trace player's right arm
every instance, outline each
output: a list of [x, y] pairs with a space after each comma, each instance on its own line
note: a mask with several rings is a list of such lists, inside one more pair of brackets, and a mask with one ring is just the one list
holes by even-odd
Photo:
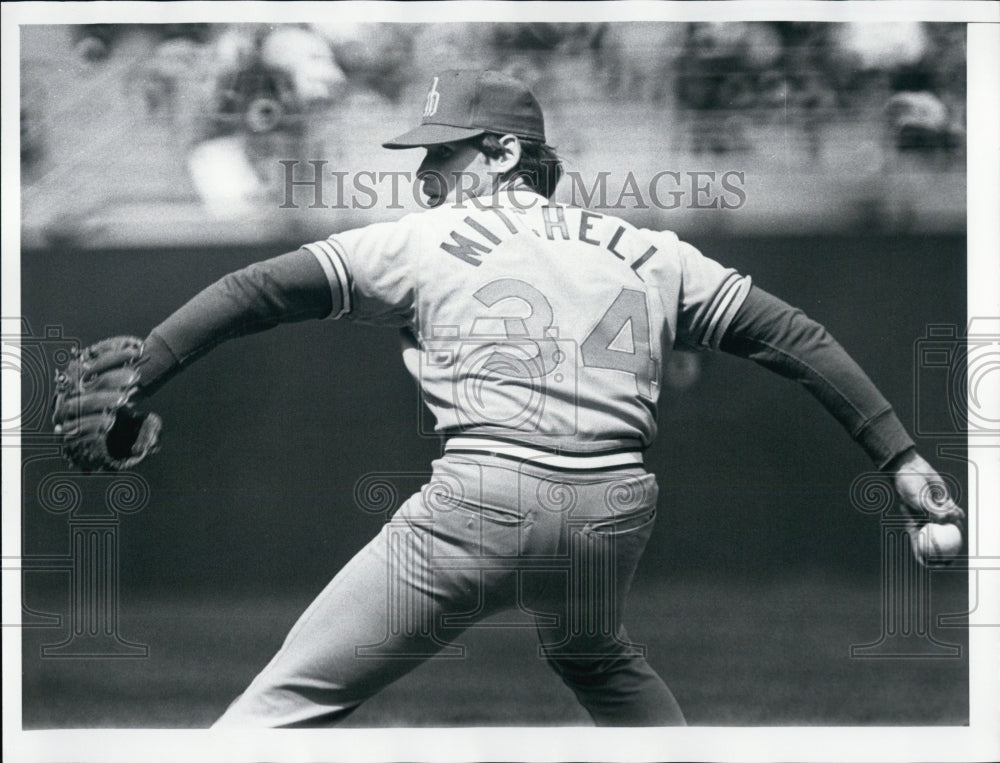
[[940, 475], [916, 452], [915, 445], [886, 398], [854, 360], [820, 323], [755, 285], [742, 284], [734, 272], [705, 257], [689, 244], [679, 242], [676, 250], [681, 271], [676, 344], [696, 348], [715, 348], [753, 361], [775, 373], [795, 381], [807, 389], [844, 428], [878, 468], [891, 475], [897, 492], [914, 521], [961, 522], [965, 513], [952, 501]]
[[964, 513], [949, 496], [947, 488], [940, 476], [916, 451], [914, 443], [890, 404], [863, 370], [822, 325], [776, 297], [754, 285], [730, 323], [720, 343], [720, 350], [749, 359], [776, 373], [801, 384], [835, 417], [878, 467], [891, 476], [904, 507], [913, 521], [962, 522]]

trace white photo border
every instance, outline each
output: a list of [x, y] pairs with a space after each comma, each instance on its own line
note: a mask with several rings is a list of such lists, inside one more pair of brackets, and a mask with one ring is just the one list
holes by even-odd
[[[968, 727], [899, 728], [871, 727], [626, 729], [552, 728], [398, 729], [240, 732], [137, 730], [21, 731], [21, 635], [18, 627], [3, 628], [3, 759], [12, 761], [341, 760], [804, 760], [829, 761], [938, 760], [986, 760], [1000, 758], [996, 731], [1000, 722], [1000, 629], [970, 627], [970, 720]], [[968, 315], [1000, 316], [1000, 231], [998, 227], [1000, 160], [997, 94], [1000, 90], [1000, 5], [988, 2], [736, 2], [645, 2], [545, 3], [461, 2], [437, 3], [183, 2], [3, 3], [2, 12], [3, 124], [2, 214], [3, 316], [20, 315], [19, 221], [18, 120], [19, 24], [57, 23], [200, 21], [284, 22], [332, 17], [376, 21], [439, 21], [445, 5], [451, 21], [571, 20], [766, 20], [881, 21], [908, 20], [969, 22], [968, 175]], [[17, 623], [21, 606], [17, 564], [20, 552], [20, 454], [15, 448], [3, 448], [3, 623]], [[1000, 576], [981, 575], [978, 597], [981, 605], [970, 622], [1000, 622]], [[978, 475], [983, 496], [1000, 496], [996, 459]], [[4, 420], [21, 405], [18, 384], [3, 386]], [[980, 538], [980, 553], [1000, 558], [1000, 538]]]

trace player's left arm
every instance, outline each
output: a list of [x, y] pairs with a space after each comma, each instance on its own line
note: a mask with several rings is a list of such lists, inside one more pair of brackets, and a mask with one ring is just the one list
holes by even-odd
[[719, 345], [720, 350], [754, 361], [770, 370], [800, 383], [836, 418], [879, 468], [892, 475], [895, 488], [912, 520], [919, 522], [961, 523], [964, 513], [952, 500], [940, 475], [916, 451], [914, 443], [889, 403], [861, 368], [823, 326], [795, 308], [754, 285], [725, 330]]
[[220, 344], [232, 339], [272, 328], [282, 323], [324, 318], [339, 309], [338, 291], [331, 288], [330, 281], [314, 255], [304, 248], [259, 262], [230, 273], [204, 289], [151, 330], [144, 341], [139, 383], [140, 391], [148, 397], [179, 372]]
[[57, 374], [52, 416], [54, 433], [61, 438], [64, 456], [74, 465], [86, 471], [117, 471], [130, 468], [157, 450], [161, 421], [157, 414], [140, 410], [134, 404], [151, 394], [182, 369], [223, 341], [292, 321], [325, 317], [337, 308], [344, 291], [328, 277], [318, 259], [310, 251], [303, 249], [231, 273], [202, 291], [151, 331], [145, 340], [130, 336], [105, 339], [76, 353]]
[[419, 252], [423, 231], [415, 214], [394, 223], [378, 223], [346, 232], [233, 272], [209, 285], [154, 328], [143, 341], [133, 336], [102, 342], [83, 350], [57, 378], [58, 392], [53, 411], [54, 431], [61, 436], [68, 459], [89, 469], [119, 469], [129, 467], [156, 450], [160, 419], [155, 414], [138, 411], [133, 404], [155, 393], [172, 377], [223, 342], [290, 322], [342, 317], [375, 325], [405, 327], [412, 318], [415, 290], [411, 252]]

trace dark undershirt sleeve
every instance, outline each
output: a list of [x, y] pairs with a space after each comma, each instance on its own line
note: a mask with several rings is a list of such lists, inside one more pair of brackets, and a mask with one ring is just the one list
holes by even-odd
[[140, 383], [144, 395], [152, 394], [181, 370], [224, 341], [271, 328], [281, 323], [323, 318], [331, 314], [333, 306], [331, 283], [313, 254], [301, 249], [247, 267], [229, 274], [202, 291], [151, 331], [145, 341]]
[[915, 445], [888, 402], [858, 365], [825, 329], [802, 312], [759, 288], [753, 286], [743, 304], [734, 317], [720, 343], [720, 349], [728, 353], [753, 360], [768, 369], [802, 384], [836, 418], [879, 468], [884, 468], [897, 456]]

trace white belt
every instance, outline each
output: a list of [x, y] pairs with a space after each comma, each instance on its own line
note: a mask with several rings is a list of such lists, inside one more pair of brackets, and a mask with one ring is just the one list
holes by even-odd
[[537, 448], [523, 444], [481, 437], [459, 437], [451, 437], [445, 444], [445, 453], [481, 453], [514, 460], [531, 462], [543, 467], [565, 470], [601, 470], [641, 466], [643, 462], [642, 453], [640, 449], [627, 449], [589, 453], [574, 453], [570, 454]]

